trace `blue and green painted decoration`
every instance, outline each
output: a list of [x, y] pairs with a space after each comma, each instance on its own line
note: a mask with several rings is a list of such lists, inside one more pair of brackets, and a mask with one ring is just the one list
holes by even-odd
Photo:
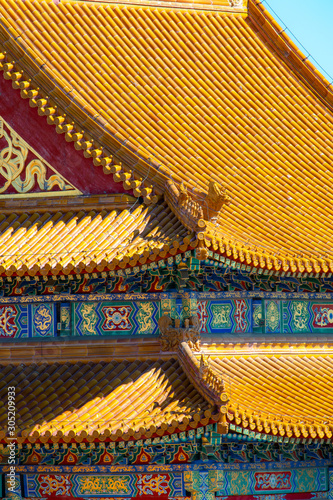
[[19, 304], [15, 304], [10, 304], [0, 305], [0, 337], [5, 338], [48, 337], [52, 337], [56, 335], [55, 308], [55, 303]]
[[160, 303], [151, 301], [139, 302], [125, 302], [90, 302], [76, 303], [72, 304], [73, 330], [76, 335], [153, 335], [158, 333], [158, 326], [157, 321], [160, 316]]
[[151, 496], [174, 497], [183, 496], [184, 492], [182, 475], [178, 473], [166, 473], [164, 474], [117, 474], [99, 475], [73, 474], [65, 475], [33, 474], [26, 474], [23, 481], [25, 496], [30, 497], [60, 496], [77, 497], [83, 498], [112, 496], [113, 497], [129, 498], [145, 496]]
[[325, 300], [233, 298], [219, 298], [219, 294], [213, 294], [213, 298], [206, 298], [208, 294], [193, 293], [185, 297], [177, 297], [177, 294], [156, 294], [148, 294], [146, 299], [142, 293], [139, 299], [134, 295], [126, 294], [126, 300], [121, 300], [121, 294], [97, 296], [93, 301], [81, 295], [76, 302], [70, 295], [54, 297], [52, 301], [24, 303], [18, 300], [0, 304], [0, 339], [21, 338], [46, 338], [58, 336], [106, 336], [159, 335], [158, 320], [163, 314], [169, 315], [173, 321], [178, 321], [181, 327], [185, 325], [185, 319], [197, 314], [202, 335], [239, 334], [305, 334], [309, 333], [322, 334], [333, 334], [333, 301]]
[[307, 333], [333, 333], [333, 302], [325, 301], [289, 300], [266, 300], [262, 303], [253, 303], [253, 310], [254, 326], [259, 327], [259, 319], [265, 318], [265, 333], [292, 333], [296, 334]]

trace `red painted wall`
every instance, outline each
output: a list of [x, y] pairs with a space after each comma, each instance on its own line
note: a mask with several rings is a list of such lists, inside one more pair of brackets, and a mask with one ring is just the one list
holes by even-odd
[[[81, 151], [75, 150], [73, 143], [67, 143], [64, 134], [57, 134], [54, 126], [48, 125], [46, 117], [39, 116], [36, 108], [30, 108], [28, 99], [22, 99], [19, 90], [13, 90], [11, 81], [5, 80], [0, 73], [0, 114], [7, 123], [54, 168], [78, 189], [85, 194], [125, 193], [122, 183], [115, 183], [111, 175], [104, 175], [102, 167], [95, 167], [91, 159], [86, 159]], [[4, 184], [0, 174], [0, 185]], [[126, 193], [132, 194], [131, 190]]]

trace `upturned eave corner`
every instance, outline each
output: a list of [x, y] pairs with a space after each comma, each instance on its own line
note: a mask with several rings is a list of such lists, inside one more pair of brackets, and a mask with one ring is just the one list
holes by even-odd
[[[228, 425], [227, 418], [229, 398], [225, 390], [225, 385], [223, 379], [212, 370], [207, 359], [201, 349], [200, 342], [200, 326], [197, 316], [192, 316], [185, 320], [185, 326], [181, 328], [178, 320], [175, 320], [175, 326], [170, 316], [166, 315], [161, 316], [158, 322], [161, 334], [160, 336], [161, 352], [169, 351], [177, 353], [178, 359], [184, 371], [193, 385], [197, 390], [210, 404], [213, 409], [213, 418], [217, 425], [217, 431], [221, 434], [228, 434]], [[200, 361], [196, 358], [200, 354]]]
[[190, 343], [185, 341], [180, 343], [178, 350], [178, 354], [179, 362], [192, 383], [203, 397], [215, 408], [217, 431], [220, 434], [228, 434], [229, 424], [227, 419], [229, 398], [225, 390], [224, 380], [211, 369], [209, 362], [202, 351], [198, 352], [193, 349]]
[[262, 436], [278, 436], [280, 440], [285, 437], [289, 439], [302, 439], [306, 440], [321, 439], [331, 441], [333, 433], [332, 421], [316, 423], [308, 417], [300, 418], [284, 415], [271, 415], [262, 407], [253, 408], [249, 404], [245, 385], [239, 400], [239, 394], [236, 400], [231, 396], [232, 392], [230, 377], [226, 374], [226, 378], [216, 362], [210, 359], [208, 344], [202, 347], [200, 331], [195, 325], [187, 323], [184, 328], [179, 328], [179, 325], [172, 326], [172, 320], [167, 316], [162, 316], [159, 322], [161, 333], [160, 341], [163, 351], [169, 350], [177, 353], [179, 362], [187, 376], [193, 385], [212, 407], [212, 417], [216, 425], [216, 430], [220, 435], [228, 434], [232, 429], [239, 428], [246, 434], [250, 433], [257, 433]]
[[206, 260], [212, 253], [218, 261], [220, 257], [250, 268], [253, 271], [266, 274], [276, 272], [280, 273], [323, 274], [333, 271], [333, 258], [328, 255], [321, 257], [311, 255], [290, 253], [283, 251], [274, 252], [260, 246], [237, 240], [224, 231], [224, 219], [228, 217], [228, 207], [232, 208], [233, 199], [232, 194], [233, 187], [211, 181], [208, 185], [207, 193], [202, 192], [194, 189], [190, 192], [184, 182], [179, 185], [169, 179], [165, 185], [164, 197], [169, 207], [185, 227], [195, 235], [195, 241], [196, 255], [199, 260]]

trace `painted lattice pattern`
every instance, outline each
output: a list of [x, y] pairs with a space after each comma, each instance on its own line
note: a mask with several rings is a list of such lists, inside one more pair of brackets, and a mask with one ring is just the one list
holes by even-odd
[[227, 471], [225, 474], [225, 481], [223, 490], [218, 493], [218, 496], [229, 495], [248, 495], [270, 493], [291, 493], [304, 492], [323, 491], [327, 490], [327, 469], [322, 467], [317, 468], [297, 469], [281, 471], [265, 471], [261, 472], [251, 471]]
[[48, 337], [55, 335], [56, 329], [55, 306], [53, 303], [43, 303], [39, 304], [6, 304], [0, 305], [0, 337], [5, 338]]
[[103, 497], [108, 496], [129, 498], [145, 496], [143, 497], [155, 496], [167, 498], [170, 496], [183, 496], [183, 483], [181, 474], [167, 473], [153, 473], [151, 474], [112, 474], [88, 475], [84, 474], [80, 475], [76, 474], [63, 475], [49, 474], [28, 474], [24, 476], [24, 490], [26, 497], [60, 496], [79, 497], [89, 498], [92, 497]]
[[245, 299], [231, 299], [229, 300], [212, 300], [198, 301], [198, 315], [201, 326], [202, 333], [244, 333], [252, 331], [252, 309], [251, 300]]
[[76, 335], [143, 335], [153, 335], [158, 333], [158, 327], [157, 323], [160, 313], [160, 303], [149, 301], [127, 302], [91, 302], [73, 303], [72, 308], [73, 322], [74, 328], [73, 333]]

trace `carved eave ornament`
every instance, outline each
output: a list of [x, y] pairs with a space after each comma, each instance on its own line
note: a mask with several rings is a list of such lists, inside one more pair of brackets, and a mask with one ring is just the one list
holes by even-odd
[[205, 243], [206, 239], [210, 241], [214, 239], [214, 235], [219, 227], [219, 221], [223, 212], [224, 207], [231, 203], [231, 199], [224, 184], [219, 184], [213, 181], [208, 183], [207, 193], [196, 190], [189, 191], [183, 182], [178, 187], [173, 181], [168, 180], [166, 184], [165, 195], [165, 199], [169, 207], [187, 229], [196, 233], [196, 239], [198, 240], [197, 251], [197, 258], [203, 260], [207, 258], [207, 249]]
[[[217, 431], [221, 434], [227, 434], [229, 426], [228, 421], [229, 396], [226, 392], [224, 381], [219, 375], [215, 373], [211, 366], [209, 359], [205, 357], [203, 352], [194, 351], [188, 342], [182, 342], [179, 347], [178, 352], [178, 357], [181, 365], [191, 382], [201, 395], [213, 406], [217, 409], [219, 415], [217, 425]], [[200, 356], [200, 361], [198, 358], [198, 353]]]
[[[160, 339], [161, 351], [168, 352], [177, 352], [180, 364], [193, 384], [199, 392], [210, 404], [218, 409], [219, 415], [217, 425], [217, 431], [222, 434], [227, 434], [229, 425], [227, 419], [229, 398], [225, 390], [225, 385], [223, 380], [213, 370], [208, 359], [204, 355], [201, 350], [200, 343], [200, 327], [198, 317], [194, 315], [185, 320], [185, 328], [180, 328], [180, 320], [172, 320], [171, 317], [165, 314], [159, 318], [158, 323], [160, 331]], [[196, 358], [198, 354], [201, 354], [200, 361]]]
[[198, 233], [206, 229], [209, 225], [209, 223], [216, 224], [224, 206], [230, 204], [231, 199], [227, 192], [225, 184], [219, 184], [213, 181], [208, 183], [207, 193], [196, 190], [190, 193], [183, 182], [178, 187], [173, 181], [168, 180], [166, 184], [165, 198], [169, 206], [174, 213], [179, 216], [183, 224], [190, 230]]
[[186, 342], [189, 344], [190, 348], [197, 352], [200, 352], [200, 340], [199, 321], [196, 315], [185, 320], [185, 327], [180, 329], [180, 321], [175, 319], [175, 324], [173, 327], [173, 321], [168, 315], [164, 315], [159, 318], [158, 323], [161, 334], [159, 339], [160, 341], [162, 351], [173, 352], [178, 350], [182, 342]]

